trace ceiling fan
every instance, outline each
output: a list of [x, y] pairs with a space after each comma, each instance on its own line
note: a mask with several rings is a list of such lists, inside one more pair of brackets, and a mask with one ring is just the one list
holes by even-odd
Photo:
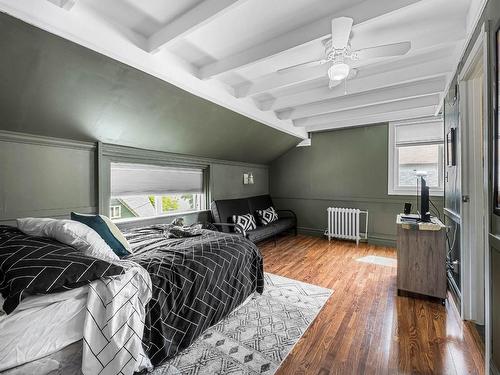
[[355, 61], [374, 58], [405, 55], [411, 49], [411, 42], [407, 41], [405, 42], [383, 45], [357, 50], [352, 50], [350, 43], [350, 36], [354, 19], [347, 17], [340, 17], [332, 20], [332, 37], [323, 41], [325, 49], [325, 58], [322, 59], [299, 64], [279, 70], [280, 72], [299, 67], [311, 66], [315, 66], [332, 63], [328, 70], [328, 76], [330, 80], [329, 87], [332, 88], [338, 85], [344, 80], [354, 78], [357, 74], [358, 70], [352, 66]]

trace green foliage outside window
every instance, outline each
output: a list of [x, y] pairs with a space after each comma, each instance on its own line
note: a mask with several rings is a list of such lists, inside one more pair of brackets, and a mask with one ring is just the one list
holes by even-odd
[[174, 211], [179, 209], [179, 203], [177, 198], [174, 198], [170, 196], [165, 196], [163, 197], [162, 198], [162, 208], [163, 212], [170, 211]]
[[[178, 198], [177, 198], [170, 196], [163, 196], [162, 199], [162, 212], [175, 211], [179, 209], [179, 203]], [[148, 197], [153, 207], [155, 207], [155, 196], [150, 196]]]

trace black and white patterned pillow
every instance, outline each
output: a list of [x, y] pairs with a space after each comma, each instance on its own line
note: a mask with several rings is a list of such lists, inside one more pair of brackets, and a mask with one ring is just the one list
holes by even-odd
[[267, 225], [272, 222], [278, 220], [278, 215], [274, 208], [272, 206], [264, 210], [258, 210], [256, 211], [262, 224], [263, 225]]
[[246, 214], [244, 215], [233, 215], [233, 221], [236, 226], [235, 225], [235, 230], [237, 233], [241, 233], [246, 236], [246, 232], [257, 228], [254, 216], [251, 214]]

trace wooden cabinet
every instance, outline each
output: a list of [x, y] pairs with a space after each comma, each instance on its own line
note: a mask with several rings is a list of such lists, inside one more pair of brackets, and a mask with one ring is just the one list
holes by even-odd
[[432, 224], [423, 223], [417, 224], [409, 224], [401, 222], [399, 215], [397, 221], [397, 284], [398, 292], [402, 291], [445, 299], [447, 290], [446, 263], [446, 239], [445, 226], [438, 220], [434, 218]]

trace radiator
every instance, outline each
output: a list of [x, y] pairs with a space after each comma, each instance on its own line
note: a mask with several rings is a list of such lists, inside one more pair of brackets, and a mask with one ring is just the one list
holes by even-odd
[[[328, 236], [328, 240], [330, 241], [332, 237], [335, 238], [355, 240], [357, 245], [361, 239], [367, 239], [368, 225], [368, 211], [363, 211], [358, 209], [330, 207], [327, 209], [328, 221], [328, 227], [325, 231], [325, 235]], [[360, 232], [360, 216], [365, 215], [365, 223], [364, 228], [365, 232]]]

